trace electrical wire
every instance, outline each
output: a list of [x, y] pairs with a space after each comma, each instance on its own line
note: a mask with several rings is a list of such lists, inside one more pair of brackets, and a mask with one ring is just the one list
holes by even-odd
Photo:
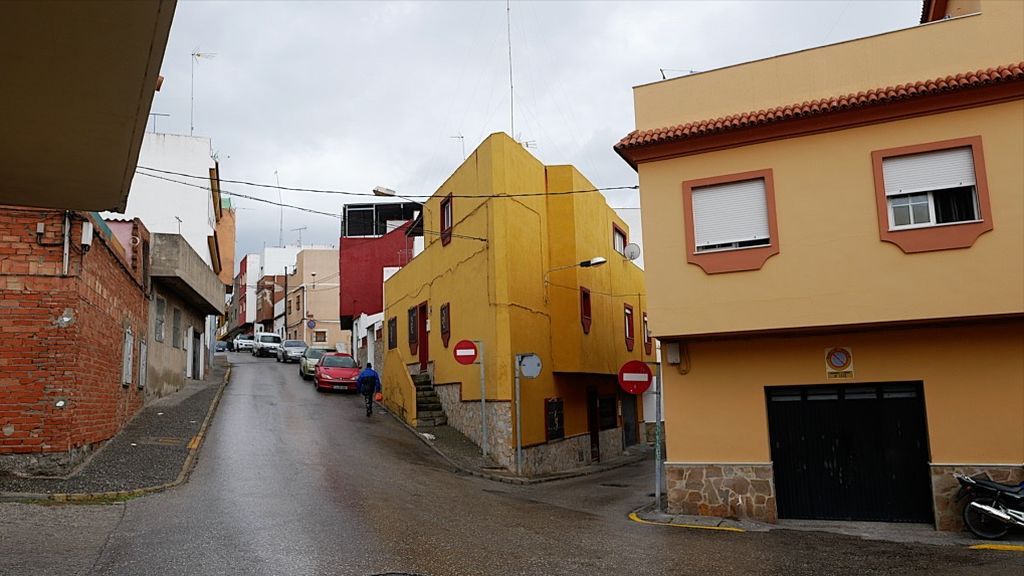
[[[639, 185], [600, 187], [586, 189], [563, 191], [517, 193], [510, 194], [470, 195], [461, 195], [451, 194], [452, 198], [508, 198], [567, 195], [606, 191], [623, 190], [639, 190]], [[369, 197], [377, 197], [371, 192], [356, 192], [327, 189], [307, 188], [280, 186], [240, 180], [220, 179], [220, 182], [279, 190], [301, 192]], [[210, 179], [208, 175], [194, 175], [142, 166], [138, 166], [136, 172], [148, 176], [156, 178], [159, 176], [138, 170], [144, 170], [188, 178], [204, 180]], [[406, 196], [417, 198], [431, 198], [434, 194], [406, 194]], [[161, 178], [169, 181], [182, 183], [173, 179]], [[235, 192], [228, 195], [244, 197]], [[183, 183], [192, 186], [198, 186], [190, 183]], [[205, 190], [209, 187], [199, 186]]]

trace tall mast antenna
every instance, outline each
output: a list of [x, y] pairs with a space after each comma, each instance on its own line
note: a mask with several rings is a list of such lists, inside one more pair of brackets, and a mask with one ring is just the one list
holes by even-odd
[[514, 140], [516, 139], [514, 124], [514, 97], [513, 74], [512, 43], [510, 23], [511, 19], [510, 12], [510, 0], [506, 0], [507, 22], [508, 44], [509, 66], [510, 98], [510, 115], [511, 135]]
[[[278, 171], [275, 169], [274, 173], [279, 195], [279, 246], [284, 248], [283, 235], [283, 204], [282, 193], [279, 180]], [[301, 247], [301, 240], [299, 244]]]
[[215, 57], [217, 53], [208, 53], [200, 52], [198, 46], [191, 54], [191, 77], [190, 100], [190, 136], [194, 134], [194, 85], [195, 67], [200, 58], [204, 58], [211, 59]]

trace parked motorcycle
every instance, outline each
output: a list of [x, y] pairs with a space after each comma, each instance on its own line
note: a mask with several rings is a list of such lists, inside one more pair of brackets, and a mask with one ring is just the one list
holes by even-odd
[[994, 482], [987, 478], [970, 477], [957, 473], [953, 474], [961, 486], [957, 496], [957, 502], [966, 497], [968, 501], [963, 512], [963, 518], [968, 528], [978, 537], [986, 539], [998, 539], [1003, 537], [1011, 526], [1024, 527], [1024, 482], [1015, 486]]

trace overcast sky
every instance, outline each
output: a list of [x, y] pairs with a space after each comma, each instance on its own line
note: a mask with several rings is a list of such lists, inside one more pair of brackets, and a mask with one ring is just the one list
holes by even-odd
[[[407, 194], [432, 194], [463, 160], [461, 134], [468, 154], [490, 133], [509, 130], [508, 52], [505, 2], [178, 2], [162, 69], [165, 80], [151, 111], [170, 115], [156, 120], [160, 132], [189, 134], [190, 54], [195, 50], [217, 54], [195, 67], [195, 134], [210, 137], [221, 161], [221, 178], [273, 183], [277, 169], [281, 185], [367, 192], [379, 184]], [[811, 0], [791, 2], [552, 2], [511, 2], [511, 16], [515, 97], [515, 137], [537, 144], [531, 151], [545, 164], [574, 164], [598, 187], [635, 185], [636, 174], [611, 150], [614, 143], [634, 128], [631, 86], [661, 79], [659, 69], [703, 71], [746, 61], [916, 25], [922, 1]], [[237, 211], [237, 258], [279, 243], [279, 209], [248, 200], [234, 199]], [[284, 209], [284, 240], [295, 245], [301, 225], [303, 243], [337, 244], [337, 219]], [[368, 200], [285, 191], [283, 202], [338, 213], [342, 204]], [[613, 207], [638, 207], [636, 192], [608, 192]], [[619, 210], [631, 227], [631, 239], [640, 240], [640, 210]], [[225, 184], [223, 189], [276, 200], [278, 192]]]

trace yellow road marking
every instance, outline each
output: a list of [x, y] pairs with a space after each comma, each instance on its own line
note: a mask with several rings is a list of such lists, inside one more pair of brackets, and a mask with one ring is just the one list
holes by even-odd
[[971, 546], [968, 548], [975, 550], [986, 550], [1011, 551], [1024, 552], [1024, 545], [994, 544], [980, 544]]
[[198, 434], [192, 438], [186, 447], [190, 450], [196, 449], [199, 445], [201, 438], [201, 434]]
[[720, 531], [737, 532], [742, 533], [746, 531], [740, 528], [719, 526], [707, 526], [686, 524], [664, 523], [651, 522], [642, 519], [634, 512], [629, 514], [629, 519], [635, 522], [643, 524], [654, 525], [669, 526], [681, 528], [698, 529]]

